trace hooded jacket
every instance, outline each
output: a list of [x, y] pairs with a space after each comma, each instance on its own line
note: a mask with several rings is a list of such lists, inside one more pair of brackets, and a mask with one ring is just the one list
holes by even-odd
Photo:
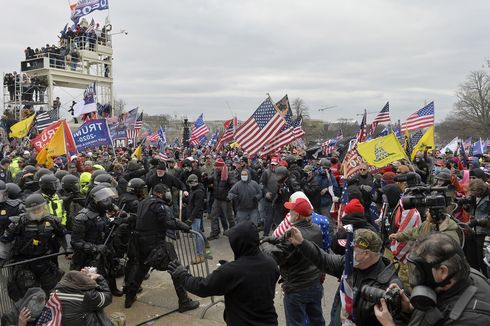
[[263, 255], [259, 250], [259, 236], [256, 226], [248, 221], [239, 224], [230, 229], [229, 242], [235, 256], [235, 261], [223, 264], [217, 269], [205, 278], [197, 277], [187, 274], [185, 281], [185, 290], [202, 297], [217, 295], [224, 295], [225, 301], [224, 319], [227, 325], [239, 326], [252, 325], [259, 326], [278, 325], [277, 316], [274, 305], [275, 285], [279, 277], [279, 273], [276, 263], [270, 258]]
[[229, 190], [228, 198], [232, 200], [236, 200], [237, 209], [241, 211], [249, 210], [253, 210], [258, 208], [258, 203], [262, 196], [261, 190], [259, 186], [255, 181], [251, 179], [250, 172], [247, 181], [239, 181]]
[[205, 192], [204, 187], [200, 182], [196, 187], [192, 187], [191, 190], [188, 202], [189, 206], [188, 207], [188, 214], [189, 220], [193, 221], [195, 219], [202, 219], [204, 210], [205, 202]]
[[[36, 319], [39, 317], [45, 305], [46, 299], [46, 295], [43, 289], [37, 287], [33, 287], [28, 289], [24, 297], [16, 302], [13, 309], [9, 312], [4, 314], [1, 319], [1, 325], [4, 326], [18, 325], [18, 320], [20, 312], [22, 308], [27, 307], [31, 312], [31, 316]], [[28, 325], [34, 325], [36, 322], [28, 322]]]

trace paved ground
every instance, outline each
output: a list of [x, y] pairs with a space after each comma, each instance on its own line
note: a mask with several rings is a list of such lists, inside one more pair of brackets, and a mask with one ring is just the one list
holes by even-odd
[[[120, 298], [114, 298], [113, 303], [105, 310], [109, 314], [116, 312], [123, 312], [126, 316], [128, 325], [132, 326], [142, 323], [142, 325], [180, 325], [193, 326], [193, 325], [204, 326], [224, 325], [223, 318], [224, 303], [219, 303], [208, 310], [202, 320], [201, 315], [205, 309], [211, 302], [211, 298], [199, 298], [191, 295], [192, 298], [199, 300], [201, 304], [198, 309], [181, 314], [177, 312], [172, 313], [152, 322], [144, 323], [148, 320], [159, 315], [174, 311], [177, 307], [177, 297], [174, 290], [170, 276], [167, 272], [154, 271], [148, 280], [143, 282], [143, 292], [139, 294], [137, 302], [129, 309], [124, 309], [124, 297]], [[209, 266], [210, 270], [216, 269], [218, 260], [222, 259], [229, 260], [233, 260], [233, 254], [226, 236], [222, 236], [217, 240], [211, 241], [211, 253], [215, 258], [209, 261]], [[332, 302], [333, 296], [338, 286], [338, 282], [335, 278], [327, 276], [324, 286], [325, 292], [324, 299], [322, 303], [326, 321], [329, 321], [329, 313]], [[279, 325], [285, 325], [283, 302], [283, 298], [280, 286], [276, 286], [276, 293], [275, 304], [279, 319]], [[223, 298], [221, 297], [216, 297], [215, 302]], [[120, 278], [118, 282], [120, 286], [122, 281]]]

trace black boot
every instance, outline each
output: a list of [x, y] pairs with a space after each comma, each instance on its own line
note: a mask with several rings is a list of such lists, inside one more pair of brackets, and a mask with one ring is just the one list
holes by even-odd
[[116, 297], [120, 297], [124, 295], [123, 291], [119, 290], [117, 287], [116, 281], [114, 278], [110, 277], [108, 279], [108, 284], [111, 291], [112, 295]]
[[126, 295], [125, 300], [125, 308], [130, 308], [132, 305], [136, 300], [136, 296], [134, 295]]
[[181, 313], [191, 310], [196, 309], [199, 307], [199, 302], [191, 299], [188, 296], [186, 291], [182, 285], [177, 285], [174, 281], [174, 286], [178, 297], [179, 299], [179, 306], [178, 311]]

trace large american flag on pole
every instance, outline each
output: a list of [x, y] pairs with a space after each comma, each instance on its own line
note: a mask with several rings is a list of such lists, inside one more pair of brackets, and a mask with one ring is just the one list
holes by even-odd
[[143, 117], [143, 113], [142, 111], [136, 120], [134, 124], [134, 129], [138, 130], [141, 129], [143, 122], [142, 124]]
[[402, 122], [401, 128], [402, 130], [406, 129], [409, 131], [411, 131], [423, 128], [430, 127], [434, 125], [434, 103], [433, 101], [421, 109], [414, 113], [409, 116], [403, 124]]
[[61, 326], [62, 312], [62, 307], [61, 302], [55, 291], [45, 305], [36, 323], [36, 326]]
[[369, 134], [371, 135], [375, 130], [379, 123], [387, 122], [389, 123], [391, 121], [389, 113], [389, 102], [387, 102], [380, 112], [377, 115], [372, 122], [370, 128]]
[[240, 126], [236, 132], [235, 138], [243, 149], [250, 156], [257, 154], [260, 150], [278, 134], [285, 124], [285, 121], [275, 106], [269, 96], [256, 110], [249, 119]]
[[356, 137], [356, 143], [359, 143], [365, 141], [367, 134], [366, 126], [367, 112], [368, 111], [364, 110], [362, 121], [361, 121], [358, 133]]
[[199, 144], [202, 139], [202, 136], [207, 135], [205, 134], [209, 133], [209, 129], [205, 123], [204, 122], [203, 117], [203, 113], [201, 113], [201, 114], [196, 120], [193, 126], [191, 131], [191, 135], [189, 141], [191, 144], [195, 145]]
[[354, 231], [352, 225], [348, 225], [344, 227], [346, 231], [347, 235], [344, 259], [344, 268], [340, 283], [340, 297], [341, 301], [342, 309], [346, 314], [347, 319], [352, 321], [353, 317], [353, 302], [354, 294], [353, 296], [352, 276], [354, 268], [353, 265], [354, 239]]
[[302, 137], [303, 133], [297, 130], [297, 135], [301, 135], [298, 138], [295, 133], [295, 129], [298, 129], [302, 131], [301, 126], [298, 127], [298, 124], [292, 120], [292, 116], [290, 111], [287, 111], [284, 118], [285, 124], [277, 136], [272, 139], [270, 143], [267, 144], [262, 152], [265, 155], [279, 150], [286, 145], [292, 143], [296, 139]]

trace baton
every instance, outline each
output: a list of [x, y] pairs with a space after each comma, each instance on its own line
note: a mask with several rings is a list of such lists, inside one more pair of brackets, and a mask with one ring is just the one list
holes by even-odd
[[12, 263], [4, 265], [3, 264], [0, 268], [10, 267], [23, 264], [32, 262], [45, 259], [62, 255], [71, 254], [74, 252], [66, 251], [68, 252], [60, 252], [46, 255], [29, 259]]

